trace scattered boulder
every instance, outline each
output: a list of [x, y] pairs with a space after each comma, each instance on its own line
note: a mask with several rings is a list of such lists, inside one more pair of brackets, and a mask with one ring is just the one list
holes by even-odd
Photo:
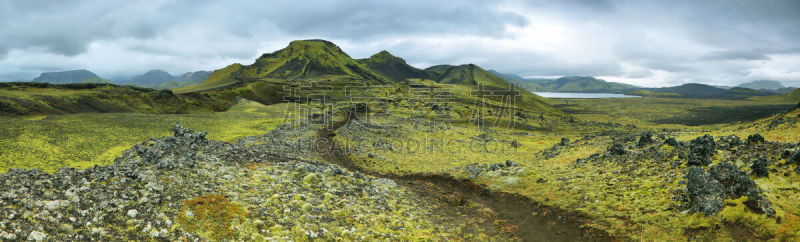
[[351, 109], [352, 112], [357, 113], [367, 113], [368, 111], [368, 107], [366, 103], [356, 103]]
[[754, 134], [748, 136], [746, 144], [749, 145], [760, 143], [764, 143], [765, 142], [765, 138], [762, 135], [758, 134]]
[[617, 156], [623, 155], [627, 153], [623, 145], [620, 143], [615, 142], [608, 150], [612, 155], [619, 155]]
[[730, 163], [725, 162], [717, 165], [709, 169], [709, 173], [712, 178], [716, 180], [725, 187], [725, 192], [728, 197], [732, 199], [736, 199], [742, 196], [747, 196], [748, 200], [744, 202], [750, 209], [760, 214], [766, 214], [771, 216], [775, 214], [775, 212], [768, 200], [761, 195], [762, 191], [758, 187], [754, 181], [748, 177], [744, 171], [742, 171], [736, 166]]
[[651, 133], [643, 133], [640, 137], [637, 146], [641, 148], [642, 147], [644, 147], [652, 143], [653, 143], [653, 134]]
[[775, 215], [775, 212], [768, 200], [761, 195], [762, 191], [757, 186], [753, 180], [749, 178], [746, 174], [733, 164], [725, 162], [712, 167], [707, 173], [700, 167], [691, 167], [686, 176], [690, 207], [698, 212], [702, 212], [707, 216], [713, 215], [722, 210], [724, 199], [736, 199], [743, 196], [747, 196], [748, 200], [743, 203], [754, 212], [771, 216]]
[[754, 175], [758, 177], [769, 177], [769, 170], [768, 168], [769, 162], [766, 158], [762, 157], [760, 157], [754, 161], [752, 166], [751, 167], [752, 170]]
[[719, 145], [722, 149], [730, 150], [737, 146], [742, 145], [741, 140], [738, 136], [734, 135], [728, 135], [730, 136], [726, 136], [720, 137], [718, 146]]
[[624, 137], [623, 136], [622, 141], [627, 143], [628, 142], [633, 142], [637, 140], [637, 137], [634, 135], [628, 135]]
[[561, 138], [560, 142], [557, 144], [561, 146], [566, 146], [570, 145], [570, 140], [567, 138]]
[[713, 137], [707, 134], [691, 141], [690, 146], [690, 151], [688, 159], [688, 166], [703, 166], [707, 165], [711, 163], [711, 159], [716, 153], [716, 144]]
[[671, 137], [665, 140], [665, 144], [667, 144], [671, 146], [676, 147], [680, 144], [674, 137]]
[[689, 203], [691, 208], [698, 212], [702, 212], [707, 216], [713, 215], [722, 210], [724, 198], [726, 198], [722, 184], [710, 178], [709, 174], [705, 172], [703, 168], [699, 167], [690, 167], [687, 176], [687, 187], [689, 198]]
[[787, 158], [786, 164], [793, 164], [800, 165], [800, 150], [797, 150], [788, 160]]

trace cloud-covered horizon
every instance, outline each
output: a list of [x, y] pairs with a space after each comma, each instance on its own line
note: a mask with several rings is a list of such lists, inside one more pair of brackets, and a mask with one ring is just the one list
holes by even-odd
[[0, 1], [0, 81], [30, 80], [43, 72], [79, 69], [87, 69], [109, 79], [140, 74], [152, 69], [161, 69], [176, 75], [191, 71], [219, 69], [232, 63], [250, 64], [261, 54], [281, 49], [294, 39], [324, 39], [332, 41], [354, 58], [365, 58], [382, 50], [387, 50], [419, 68], [440, 64], [460, 64], [473, 63], [488, 69], [525, 76], [594, 76], [608, 80], [650, 87], [676, 85], [693, 82], [717, 85], [733, 85], [754, 80], [778, 80], [789, 86], [800, 86], [800, 13], [800, 1], [784, 0], [652, 1], [619, 0], [597, 1], [586, 0], [548, 1], [428, 1], [418, 0], [396, 1], [292, 1], [284, 0], [262, 1], [248, 0], [220, 1], [59, 1], [45, 0], [17, 1]]

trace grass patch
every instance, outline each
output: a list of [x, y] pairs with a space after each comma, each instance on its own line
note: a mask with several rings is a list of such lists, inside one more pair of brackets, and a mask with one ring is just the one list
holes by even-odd
[[36, 168], [51, 172], [63, 167], [85, 168], [90, 166], [111, 164], [116, 156], [122, 151], [149, 138], [168, 136], [172, 134], [169, 128], [178, 122], [191, 129], [209, 132], [208, 138], [228, 142], [235, 142], [244, 137], [263, 134], [286, 121], [285, 116], [289, 104], [265, 106], [251, 102], [246, 102], [228, 112], [188, 114], [155, 114], [111, 113], [103, 114], [91, 113], [50, 116], [41, 120], [27, 120], [5, 117], [0, 117], [4, 125], [0, 127], [0, 173], [10, 168]]

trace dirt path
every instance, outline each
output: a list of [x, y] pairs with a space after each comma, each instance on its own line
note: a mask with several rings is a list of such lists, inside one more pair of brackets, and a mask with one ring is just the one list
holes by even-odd
[[[349, 114], [347, 118], [317, 132], [318, 140], [317, 151], [326, 162], [337, 164], [352, 170], [378, 177], [388, 178], [409, 189], [429, 201], [438, 201], [450, 208], [438, 212], [472, 216], [481, 216], [475, 221], [486, 221], [475, 225], [481, 226], [487, 231], [503, 232], [494, 221], [502, 220], [515, 236], [526, 241], [609, 241], [613, 239], [601, 231], [590, 229], [584, 229], [580, 227], [582, 218], [566, 212], [539, 205], [527, 198], [517, 195], [489, 190], [468, 180], [460, 180], [449, 176], [421, 174], [407, 175], [382, 175], [365, 170], [355, 165], [339, 148], [334, 139], [335, 131], [346, 124], [354, 118], [355, 114]], [[490, 209], [496, 217], [490, 219], [479, 213], [475, 207], [466, 206], [468, 204]]]

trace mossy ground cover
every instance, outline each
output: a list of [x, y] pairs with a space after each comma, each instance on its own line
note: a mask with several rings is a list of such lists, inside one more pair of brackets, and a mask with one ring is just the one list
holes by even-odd
[[[800, 212], [798, 201], [798, 176], [791, 166], [781, 166], [784, 161], [773, 147], [754, 148], [739, 152], [723, 150], [713, 157], [713, 163], [731, 162], [749, 173], [752, 160], [746, 157], [764, 156], [770, 160], [775, 173], [768, 178], [752, 177], [778, 212], [774, 218], [758, 214], [741, 205], [741, 198], [726, 200], [725, 209], [715, 216], [708, 217], [688, 211], [682, 202], [674, 198], [676, 192], [687, 186], [682, 182], [686, 173], [686, 149], [663, 145], [664, 138], [656, 138], [661, 143], [638, 147], [638, 134], [657, 128], [670, 127], [661, 134], [685, 142], [707, 133], [718, 137], [734, 134], [743, 138], [756, 133], [764, 135], [768, 142], [781, 142], [794, 144], [800, 141], [800, 110], [785, 112], [758, 121], [688, 127], [678, 124], [665, 125], [652, 123], [642, 110], [618, 109], [612, 115], [625, 112], [631, 123], [647, 127], [604, 135], [582, 130], [556, 132], [545, 132], [497, 127], [479, 127], [466, 122], [444, 125], [430, 125], [430, 120], [418, 122], [393, 115], [371, 116], [368, 124], [358, 120], [339, 129], [335, 138], [341, 144], [349, 148], [351, 159], [365, 169], [385, 173], [440, 173], [467, 179], [497, 190], [521, 194], [539, 203], [586, 215], [593, 218], [584, 225], [600, 229], [619, 237], [641, 240], [688, 239], [797, 239], [797, 217]], [[604, 156], [616, 139], [635, 154], [612, 161], [582, 163], [577, 161]], [[680, 115], [679, 108], [673, 107], [675, 101], [690, 105], [698, 100], [668, 99], [649, 106], [652, 110], [663, 110], [654, 116], [675, 117]], [[480, 170], [481, 165], [502, 163], [507, 160], [520, 164], [520, 168], [512, 170]], [[754, 104], [744, 101], [726, 106], [734, 108]], [[700, 100], [707, 106], [719, 105], [707, 100]], [[561, 138], [569, 138], [569, 145], [561, 145]], [[608, 127], [598, 126], [597, 131]], [[617, 106], [633, 108], [638, 106]]]
[[61, 167], [69, 167], [84, 168], [89, 166], [110, 164], [124, 150], [148, 138], [165, 136], [170, 134], [169, 130], [163, 129], [179, 122], [187, 127], [209, 131], [209, 138], [229, 142], [236, 142], [243, 137], [263, 134], [294, 117], [292, 113], [287, 114], [288, 104], [265, 106], [250, 101], [234, 106], [229, 112], [186, 114], [152, 114], [118, 113], [100, 114], [92, 113], [61, 115], [54, 115], [38, 120], [29, 120], [6, 117], [0, 117], [3, 124], [0, 129], [0, 171], [4, 172], [10, 168], [36, 168], [51, 172]]

